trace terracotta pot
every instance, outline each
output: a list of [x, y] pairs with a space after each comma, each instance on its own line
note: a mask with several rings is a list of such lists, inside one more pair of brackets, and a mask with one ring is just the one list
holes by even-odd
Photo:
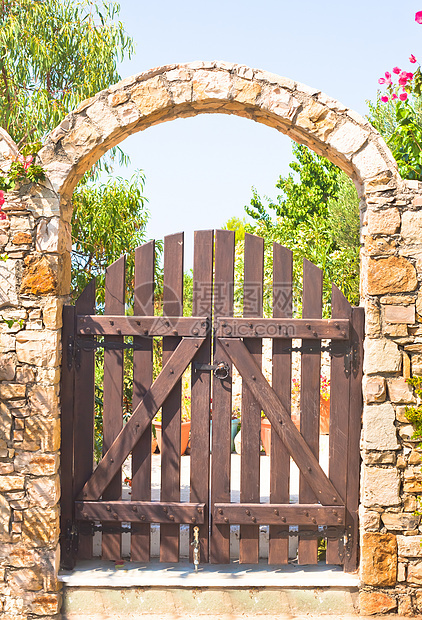
[[271, 450], [271, 425], [270, 421], [266, 418], [261, 418], [261, 441], [266, 455], [270, 456]]
[[330, 398], [326, 399], [321, 396], [320, 403], [320, 434], [324, 435], [328, 435], [329, 433], [330, 406]]
[[[188, 445], [191, 423], [190, 421], [186, 422], [182, 422], [181, 427], [181, 450], [180, 454], [183, 455], [185, 452]], [[154, 422], [156, 433], [156, 437], [159, 449], [161, 453], [162, 426], [162, 422]]]
[[156, 437], [152, 436], [151, 445], [151, 453], [154, 454], [158, 446], [158, 443]]

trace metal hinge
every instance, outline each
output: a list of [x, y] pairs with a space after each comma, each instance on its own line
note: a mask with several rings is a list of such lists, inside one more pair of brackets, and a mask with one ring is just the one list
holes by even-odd
[[309, 354], [319, 354], [322, 352], [328, 352], [331, 357], [344, 357], [344, 362], [345, 372], [347, 376], [350, 374], [351, 370], [355, 367], [357, 358], [357, 346], [351, 345], [350, 343], [338, 342], [331, 342], [329, 345], [323, 346], [312, 344], [308, 344], [302, 340], [302, 345], [299, 347], [291, 347], [283, 348], [283, 352], [296, 352]]
[[65, 543], [66, 553], [69, 555], [74, 555], [77, 553], [79, 544], [79, 529], [78, 525], [74, 522], [68, 520], [66, 524], [65, 530], [63, 536]]

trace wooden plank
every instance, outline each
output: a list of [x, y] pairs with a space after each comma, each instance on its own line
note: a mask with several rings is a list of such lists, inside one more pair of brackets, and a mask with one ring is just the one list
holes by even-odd
[[266, 524], [284, 527], [290, 525], [321, 526], [340, 526], [345, 524], [345, 507], [297, 504], [237, 503], [216, 503], [213, 508], [213, 518], [217, 523], [247, 524], [254, 523], [253, 527]]
[[[335, 354], [331, 359], [330, 384], [330, 414], [329, 437], [329, 477], [335, 486], [346, 499], [347, 465], [350, 396], [349, 391], [350, 381], [349, 377], [350, 373], [345, 369], [345, 357], [342, 353], [345, 349], [344, 343], [338, 347], [340, 355]], [[339, 289], [332, 285], [332, 318], [351, 318], [351, 306]], [[344, 554], [343, 539], [337, 540], [327, 540], [326, 564], [343, 564]]]
[[[229, 377], [224, 380], [213, 378], [212, 409], [213, 428], [212, 437], [211, 482], [211, 506], [217, 502], [230, 502], [231, 430], [231, 416], [232, 404], [231, 365], [226, 352], [219, 339], [215, 339], [214, 363], [227, 362], [230, 367]], [[233, 312], [234, 251], [235, 247], [235, 236], [233, 231], [218, 230], [215, 234], [215, 267], [214, 290], [214, 318], [221, 316], [232, 316]], [[221, 564], [230, 562], [230, 526], [218, 524], [212, 521], [210, 548], [210, 559], [211, 563]]]
[[[242, 384], [242, 403], [241, 407], [242, 415], [240, 488], [240, 502], [260, 502], [260, 446], [261, 408], [246, 384]], [[252, 317], [262, 317], [263, 309], [264, 239], [246, 233], [244, 247], [243, 317], [247, 318]], [[254, 525], [248, 524], [240, 527], [239, 563], [259, 563], [259, 527]], [[255, 363], [260, 367], [262, 363], [262, 340], [258, 338], [246, 338], [244, 343]]]
[[97, 500], [101, 497], [102, 493], [146, 430], [147, 426], [161, 407], [168, 395], [176, 384], [204, 341], [204, 339], [191, 338], [182, 340], [161, 372], [134, 411], [132, 415], [97, 467], [78, 495], [78, 499], [91, 500]]
[[[123, 388], [124, 366], [124, 352], [120, 350], [106, 350], [104, 352], [103, 418], [103, 454], [106, 452], [120, 432], [123, 426]], [[106, 268], [105, 281], [105, 302], [104, 313], [113, 315], [125, 315], [125, 257], [122, 257]], [[104, 532], [102, 538], [102, 559], [109, 560], [119, 560], [121, 556], [121, 547], [122, 541], [121, 534]], [[121, 500], [122, 488], [122, 472], [120, 468], [110, 483], [103, 493], [103, 500]], [[120, 336], [105, 336], [105, 343], [123, 343], [124, 339]]]
[[85, 335], [95, 335], [144, 336], [196, 336], [205, 337], [209, 329], [209, 323], [205, 316], [182, 317], [152, 316], [144, 317], [136, 312], [136, 315], [123, 317], [115, 315], [111, 316], [84, 315], [77, 317], [78, 334]]
[[348, 538], [344, 562], [344, 571], [349, 572], [355, 571], [358, 565], [358, 544], [359, 540], [358, 519], [359, 493], [360, 453], [359, 449], [362, 411], [363, 404], [362, 397], [363, 351], [364, 329], [365, 316], [363, 308], [352, 308], [352, 334], [353, 360], [350, 378], [350, 397], [348, 449], [346, 507], [346, 534]]
[[[95, 381], [95, 356], [94, 351], [79, 350], [75, 350], [75, 378], [74, 409], [74, 443], [75, 447], [74, 456], [74, 493], [76, 498], [91, 475], [93, 468]], [[75, 314], [93, 314], [95, 310], [95, 280], [92, 280], [86, 287], [76, 302], [75, 307]], [[93, 550], [93, 540], [91, 535], [79, 533], [78, 559], [91, 559]], [[86, 337], [87, 341], [93, 340], [91, 337]]]
[[61, 565], [67, 569], [74, 569], [76, 552], [65, 538], [65, 534], [71, 530], [74, 520], [73, 462], [74, 448], [74, 440], [73, 436], [74, 428], [74, 370], [73, 349], [69, 349], [69, 345], [74, 345], [75, 329], [75, 308], [71, 306], [63, 306], [63, 325], [62, 332], [63, 354], [62, 358], [60, 394], [61, 404], [61, 441], [60, 456], [61, 478], [61, 506], [60, 520], [61, 542]]
[[[321, 358], [320, 353], [301, 353], [300, 417], [300, 431], [315, 457], [319, 460], [320, 373], [321, 369]], [[323, 275], [321, 270], [304, 258], [303, 265], [303, 285], [302, 318], [320, 319], [322, 315], [322, 297]], [[301, 539], [299, 535], [298, 558], [298, 564], [317, 564], [317, 541]], [[302, 474], [299, 478], [299, 503], [311, 503], [316, 501], [315, 494]], [[320, 341], [311, 339], [308, 344], [317, 351], [320, 346]]]
[[[161, 472], [161, 501], [180, 501], [180, 468], [181, 416], [181, 382], [179, 381], [175, 386], [163, 405], [162, 410]], [[163, 310], [164, 317], [171, 316], [181, 317], [183, 313], [183, 257], [184, 241], [183, 232], [165, 237], [164, 242]], [[174, 524], [160, 526], [160, 562], [179, 562], [179, 526]], [[163, 364], [165, 364], [176, 348], [180, 341], [179, 337], [164, 337], [163, 342]]]
[[290, 454], [297, 464], [306, 481], [312, 489], [318, 500], [322, 505], [344, 505], [344, 501], [321, 468], [317, 459], [292, 421], [289, 414], [263, 375], [260, 369], [255, 363], [241, 340], [234, 339], [221, 339], [220, 343], [225, 349], [231, 361], [239, 371], [242, 377], [260, 404], [272, 427], [279, 435]]
[[[293, 267], [293, 253], [286, 248], [274, 243], [273, 248], [273, 318], [288, 318], [292, 316], [292, 289]], [[270, 503], [289, 503], [290, 469], [290, 456], [278, 434], [272, 431], [271, 436], [270, 487]], [[273, 346], [272, 387], [289, 415], [291, 410], [291, 354], [288, 350], [292, 345], [291, 339], [273, 339]], [[287, 564], [289, 553], [288, 527], [276, 527], [270, 525], [269, 534], [269, 564]]]
[[308, 319], [304, 318], [300, 319], [251, 318], [247, 320], [243, 318], [220, 317], [216, 324], [216, 333], [217, 337], [257, 337], [279, 339], [294, 338], [298, 338], [306, 340], [323, 339], [328, 339], [344, 341], [349, 339], [350, 326], [348, 320], [318, 319]]
[[[154, 265], [155, 245], [153, 240], [135, 249], [135, 278], [134, 301], [134, 314], [138, 316], [154, 314]], [[151, 423], [147, 423], [146, 429], [141, 438], [132, 451], [132, 478], [131, 497], [132, 501], [138, 500], [151, 501]], [[134, 337], [134, 343], [141, 349], [133, 352], [133, 384], [132, 411], [136, 408], [153, 382], [153, 338], [139, 337]], [[137, 523], [132, 525], [131, 532], [131, 561], [147, 562], [150, 558], [150, 524]]]
[[[190, 464], [190, 501], [195, 502], [204, 502], [207, 508], [203, 523], [200, 527], [199, 535], [200, 545], [200, 562], [209, 562], [209, 516], [210, 442], [210, 416], [211, 376], [210, 372], [192, 372], [191, 381], [191, 441]], [[193, 298], [192, 303], [192, 314], [204, 314], [207, 318], [207, 322], [211, 323], [212, 307], [213, 251], [214, 239], [213, 230], [195, 231], [194, 238]], [[203, 345], [195, 357], [194, 362], [209, 364], [211, 360], [211, 333], [209, 332]], [[193, 547], [189, 547], [192, 562]], [[194, 538], [191, 526], [190, 541]]]
[[137, 525], [142, 525], [142, 523], [161, 523], [174, 524], [176, 523], [187, 524], [193, 523], [200, 524], [204, 523], [205, 509], [205, 503], [152, 502], [144, 501], [102, 501], [94, 502], [76, 502], [76, 512], [78, 520], [94, 520], [108, 521], [111, 525], [121, 521], [134, 523]]

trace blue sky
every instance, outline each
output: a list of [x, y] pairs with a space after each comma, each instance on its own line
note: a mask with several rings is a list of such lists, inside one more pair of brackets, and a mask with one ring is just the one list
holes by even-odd
[[[365, 116], [367, 110], [366, 99], [375, 99], [378, 78], [395, 66], [411, 70], [408, 58], [411, 53], [422, 60], [422, 26], [413, 21], [415, 12], [422, 9], [422, 1], [372, 0], [356, 0], [352, 3], [335, 0], [299, 0], [223, 1], [203, 2], [190, 0], [146, 2], [139, 0], [121, 0], [121, 20], [136, 43], [136, 55], [119, 66], [122, 78], [160, 65], [198, 60], [224, 60], [270, 71], [318, 88]], [[275, 184], [280, 174], [287, 175], [292, 158], [290, 140], [275, 130], [246, 119], [222, 115], [202, 115], [188, 119], [180, 119], [159, 125], [130, 137], [121, 145], [131, 158], [130, 169], [115, 170], [126, 177], [139, 167], [147, 174], [145, 191], [151, 212], [148, 236], [155, 239], [182, 230], [186, 232], [187, 266], [191, 265], [192, 235], [194, 229], [219, 228], [230, 216], [244, 217], [243, 207], [250, 202], [252, 185], [263, 195], [276, 196]]]

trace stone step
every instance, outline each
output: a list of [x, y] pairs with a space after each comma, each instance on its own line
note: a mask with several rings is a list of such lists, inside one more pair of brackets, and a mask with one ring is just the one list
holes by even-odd
[[60, 578], [63, 584], [63, 620], [75, 620], [80, 617], [86, 620], [132, 620], [161, 615], [166, 618], [207, 616], [222, 619], [225, 613], [229, 618], [255, 616], [285, 618], [309, 617], [313, 614], [329, 615], [344, 618], [357, 616], [358, 575], [345, 574], [340, 568], [321, 565], [314, 567], [292, 565], [274, 568], [267, 564], [251, 565], [230, 564], [201, 566], [197, 574], [190, 563], [181, 563], [177, 565], [128, 563], [119, 568], [112, 563], [91, 561], [80, 563], [75, 570], [61, 573]]

